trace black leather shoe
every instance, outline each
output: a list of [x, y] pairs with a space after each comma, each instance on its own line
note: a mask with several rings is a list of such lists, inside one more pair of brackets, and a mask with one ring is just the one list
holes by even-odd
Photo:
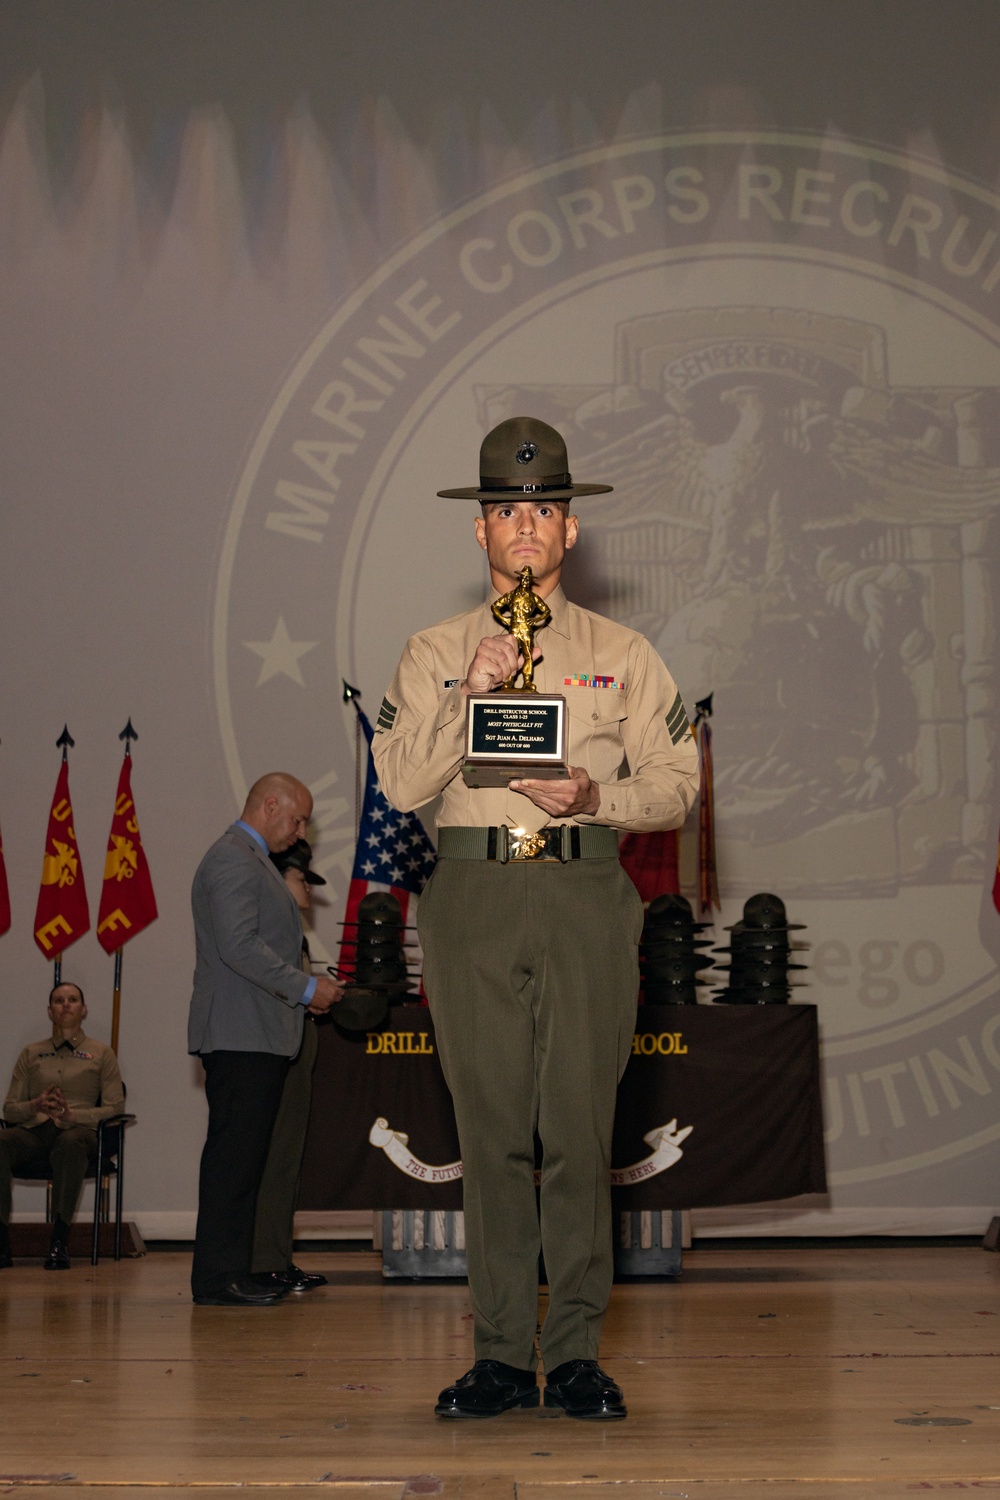
[[544, 1406], [562, 1408], [568, 1416], [586, 1420], [616, 1420], [626, 1418], [627, 1412], [621, 1389], [599, 1366], [595, 1360], [574, 1359], [565, 1362], [548, 1373], [544, 1395]]
[[539, 1391], [535, 1372], [519, 1369], [495, 1360], [477, 1360], [473, 1367], [455, 1383], [441, 1392], [434, 1410], [441, 1417], [494, 1417], [514, 1407], [531, 1408], [539, 1405]]
[[289, 1292], [303, 1292], [328, 1284], [327, 1278], [320, 1273], [307, 1273], [293, 1264], [282, 1271], [259, 1273], [254, 1273], [253, 1281], [263, 1286], [271, 1286], [281, 1288]]
[[57, 1220], [53, 1231], [48, 1254], [43, 1263], [43, 1269], [51, 1271], [69, 1269], [71, 1265], [68, 1249], [69, 1226], [61, 1220]]
[[8, 1227], [6, 1224], [0, 1224], [0, 1269], [5, 1269], [13, 1266], [13, 1259]]
[[263, 1287], [257, 1284], [250, 1277], [240, 1277], [232, 1280], [216, 1292], [194, 1296], [193, 1300], [196, 1305], [235, 1305], [252, 1307], [277, 1305], [287, 1294], [287, 1288]]

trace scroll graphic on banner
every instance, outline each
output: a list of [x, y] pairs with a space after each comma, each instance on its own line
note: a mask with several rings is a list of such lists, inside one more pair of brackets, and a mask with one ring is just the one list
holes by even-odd
[[63, 749], [63, 758], [58, 775], [49, 815], [40, 888], [34, 924], [34, 941], [46, 958], [55, 959], [90, 928], [90, 917], [69, 789], [67, 751], [74, 743], [66, 727], [56, 744]]
[[[126, 738], [126, 749], [120, 772], [106, 855], [97, 929], [98, 941], [107, 953], [113, 953], [155, 920], [158, 914], [147, 859], [143, 848], [131, 785], [132, 762], [129, 743]], [[131, 720], [125, 732], [131, 730]]]
[[678, 1130], [676, 1117], [667, 1124], [644, 1134], [643, 1140], [652, 1148], [652, 1156], [623, 1168], [611, 1170], [612, 1185], [616, 1187], [629, 1186], [657, 1175], [675, 1165], [683, 1155], [680, 1143], [687, 1139], [694, 1130], [693, 1124]]
[[372, 1126], [368, 1138], [371, 1144], [384, 1152], [389, 1159], [400, 1171], [417, 1180], [433, 1183], [453, 1181], [462, 1177], [462, 1164], [461, 1160], [439, 1166], [433, 1166], [422, 1161], [409, 1150], [407, 1133], [391, 1130], [385, 1117], [379, 1117]]
[[[431, 1184], [454, 1181], [463, 1176], [462, 1160], [438, 1166], [423, 1162], [410, 1151], [407, 1133], [392, 1130], [385, 1117], [378, 1117], [371, 1127], [368, 1138], [371, 1144], [382, 1151], [399, 1170], [411, 1178]], [[694, 1127], [690, 1125], [678, 1131], [676, 1118], [644, 1135], [643, 1139], [652, 1149], [651, 1156], [623, 1168], [611, 1170], [611, 1182], [614, 1187], [629, 1186], [657, 1175], [675, 1165], [683, 1155], [680, 1143], [692, 1134]], [[536, 1183], [541, 1174], [535, 1171]]]

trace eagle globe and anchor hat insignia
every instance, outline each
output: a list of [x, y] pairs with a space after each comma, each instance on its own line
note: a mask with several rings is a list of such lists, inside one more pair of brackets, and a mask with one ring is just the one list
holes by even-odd
[[[491, 429], [527, 410], [568, 439], [575, 470], [611, 480], [615, 493], [588, 501], [584, 531], [588, 577], [601, 581], [596, 609], [642, 631], [662, 654], [688, 700], [716, 693], [716, 795], [725, 900], [766, 888], [809, 904], [812, 976], [823, 999], [832, 1182], [867, 1182], [940, 1162], [1000, 1138], [991, 1099], [1000, 1079], [996, 965], [979, 941], [975, 895], [995, 865], [997, 511], [1000, 507], [1000, 215], [993, 191], [921, 159], [844, 140], [798, 134], [718, 132], [649, 137], [547, 163], [483, 194], [418, 235], [339, 308], [291, 373], [254, 445], [231, 508], [217, 595], [215, 653], [220, 722], [234, 786], [245, 787], [244, 758], [275, 742], [276, 700], [296, 724], [296, 744], [323, 746], [309, 778], [317, 806], [316, 867], [342, 887], [353, 852], [353, 748], [338, 715], [332, 683], [374, 676], [376, 699], [426, 596], [426, 576], [409, 585], [403, 559], [430, 558], [445, 581], [453, 554], [454, 510], [412, 503], [447, 479], [441, 458], [473, 453]], [[436, 526], [446, 548], [422, 545], [425, 526]]]

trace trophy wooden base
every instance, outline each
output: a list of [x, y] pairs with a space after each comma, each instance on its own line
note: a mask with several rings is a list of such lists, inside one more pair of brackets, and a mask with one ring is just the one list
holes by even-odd
[[569, 770], [566, 764], [524, 765], [500, 764], [468, 760], [463, 764], [462, 773], [466, 785], [473, 789], [488, 788], [504, 788], [513, 780], [524, 778], [538, 780], [557, 780], [568, 779]]

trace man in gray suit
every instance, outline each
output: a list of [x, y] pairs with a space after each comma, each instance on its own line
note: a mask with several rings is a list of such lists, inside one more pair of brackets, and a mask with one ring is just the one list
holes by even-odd
[[251, 787], [242, 815], [209, 849], [195, 875], [191, 896], [196, 938], [196, 963], [189, 1021], [189, 1051], [202, 1058], [210, 1120], [200, 1168], [199, 1207], [192, 1271], [192, 1293], [196, 1304], [262, 1306], [279, 1301], [285, 1289], [265, 1288], [250, 1279], [255, 1206], [286, 1070], [301, 1045], [304, 1013], [323, 1014], [342, 996], [342, 988], [327, 977], [307, 975], [300, 966], [301, 922], [295, 899], [268, 856], [304, 837], [313, 802], [307, 787], [287, 773], [269, 773]]

